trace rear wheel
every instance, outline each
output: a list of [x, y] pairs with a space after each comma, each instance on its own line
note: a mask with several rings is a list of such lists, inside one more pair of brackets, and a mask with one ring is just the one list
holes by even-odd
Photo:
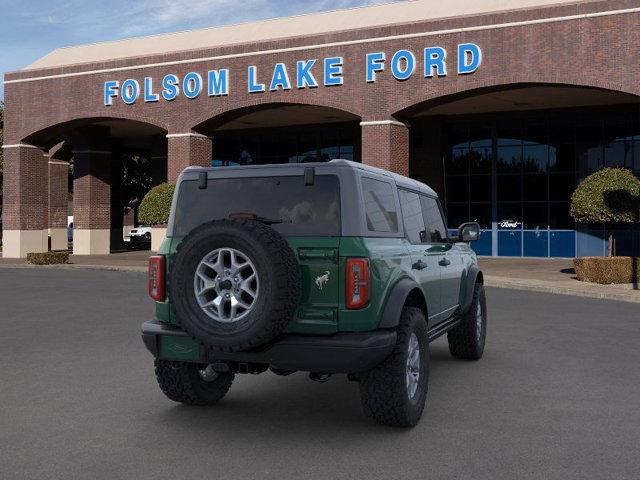
[[485, 292], [482, 284], [476, 283], [474, 287], [474, 291], [472, 303], [468, 311], [464, 314], [462, 319], [457, 326], [450, 330], [447, 336], [450, 353], [457, 358], [469, 360], [477, 360], [481, 358], [483, 354], [485, 344], [487, 323], [487, 313]]
[[428, 385], [429, 367], [429, 347], [425, 315], [419, 308], [405, 307], [402, 311], [396, 346], [389, 357], [362, 377], [360, 385], [361, 400], [365, 414], [380, 423], [398, 427], [412, 427], [420, 420], [425, 405]]
[[215, 372], [210, 365], [168, 361], [156, 359], [155, 364], [156, 378], [161, 389], [168, 398], [176, 402], [192, 405], [206, 406], [215, 404], [226, 395], [234, 379], [234, 374]]

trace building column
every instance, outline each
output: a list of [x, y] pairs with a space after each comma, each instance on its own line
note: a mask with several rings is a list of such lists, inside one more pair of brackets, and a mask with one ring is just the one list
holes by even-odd
[[167, 143], [168, 139], [163, 135], [155, 135], [152, 139], [151, 156], [150, 154], [152, 187], [159, 185], [163, 183], [167, 182], [167, 157], [168, 159], [167, 150], [168, 146]]
[[51, 242], [50, 246], [51, 250], [68, 250], [67, 222], [68, 186], [68, 179], [69, 163], [53, 158], [49, 158], [48, 165], [48, 182], [49, 214], [48, 225]]
[[212, 156], [212, 140], [208, 137], [194, 132], [186, 133], [170, 134], [166, 135], [168, 142], [168, 167], [167, 182], [175, 184], [180, 173], [188, 166], [201, 166], [206, 167], [211, 166]]
[[395, 120], [383, 120], [381, 121], [364, 121], [360, 122], [362, 139], [361, 152], [362, 163], [368, 165], [387, 170], [403, 175], [409, 176], [409, 131], [408, 126]]
[[112, 152], [109, 134], [110, 130], [104, 127], [86, 127], [74, 133], [73, 143], [74, 147], [73, 153], [74, 169], [73, 183], [74, 187], [73, 205], [74, 219], [73, 244], [73, 253], [80, 255], [110, 254], [111, 214], [111, 174]]
[[122, 198], [124, 167], [122, 142], [112, 141], [112, 153], [110, 167], [110, 225], [110, 250], [118, 250], [124, 248], [123, 232], [124, 208]]
[[3, 239], [2, 256], [6, 258], [24, 258], [29, 253], [39, 253], [48, 251], [48, 155], [36, 146], [24, 144], [3, 145], [4, 166], [3, 177]]

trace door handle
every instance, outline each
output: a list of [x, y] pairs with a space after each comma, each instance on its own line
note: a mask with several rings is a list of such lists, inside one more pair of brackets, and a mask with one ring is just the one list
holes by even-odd
[[445, 257], [446, 258], [442, 258], [439, 262], [439, 265], [442, 266], [447, 266], [451, 264], [450, 260], [449, 260]]
[[412, 264], [412, 269], [419, 270], [420, 270], [424, 269], [428, 267], [428, 264], [422, 261], [423, 260], [419, 260]]

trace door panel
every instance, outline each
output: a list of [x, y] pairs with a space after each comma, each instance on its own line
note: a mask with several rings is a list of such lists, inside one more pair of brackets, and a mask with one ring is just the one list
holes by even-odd
[[438, 322], [442, 315], [441, 296], [441, 280], [440, 276], [441, 268], [438, 262], [438, 255], [429, 252], [430, 245], [420, 244], [408, 244], [413, 266], [412, 271], [416, 280], [422, 287], [427, 305], [430, 326]]
[[446, 251], [439, 259], [441, 262], [441, 279], [443, 320], [447, 318], [455, 311], [459, 304], [461, 281], [464, 271], [464, 256], [459, 247], [455, 244], [451, 244], [446, 247]]

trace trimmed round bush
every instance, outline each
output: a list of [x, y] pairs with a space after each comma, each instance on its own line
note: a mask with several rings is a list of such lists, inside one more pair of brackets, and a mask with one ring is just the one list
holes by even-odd
[[140, 205], [138, 217], [140, 223], [148, 225], [166, 225], [168, 221], [175, 186], [171, 184], [163, 183], [151, 189], [144, 197]]
[[582, 181], [571, 197], [571, 215], [575, 221], [587, 223], [634, 223], [638, 219], [640, 204], [640, 180], [633, 175], [629, 170], [622, 168], [606, 168], [592, 174]]

